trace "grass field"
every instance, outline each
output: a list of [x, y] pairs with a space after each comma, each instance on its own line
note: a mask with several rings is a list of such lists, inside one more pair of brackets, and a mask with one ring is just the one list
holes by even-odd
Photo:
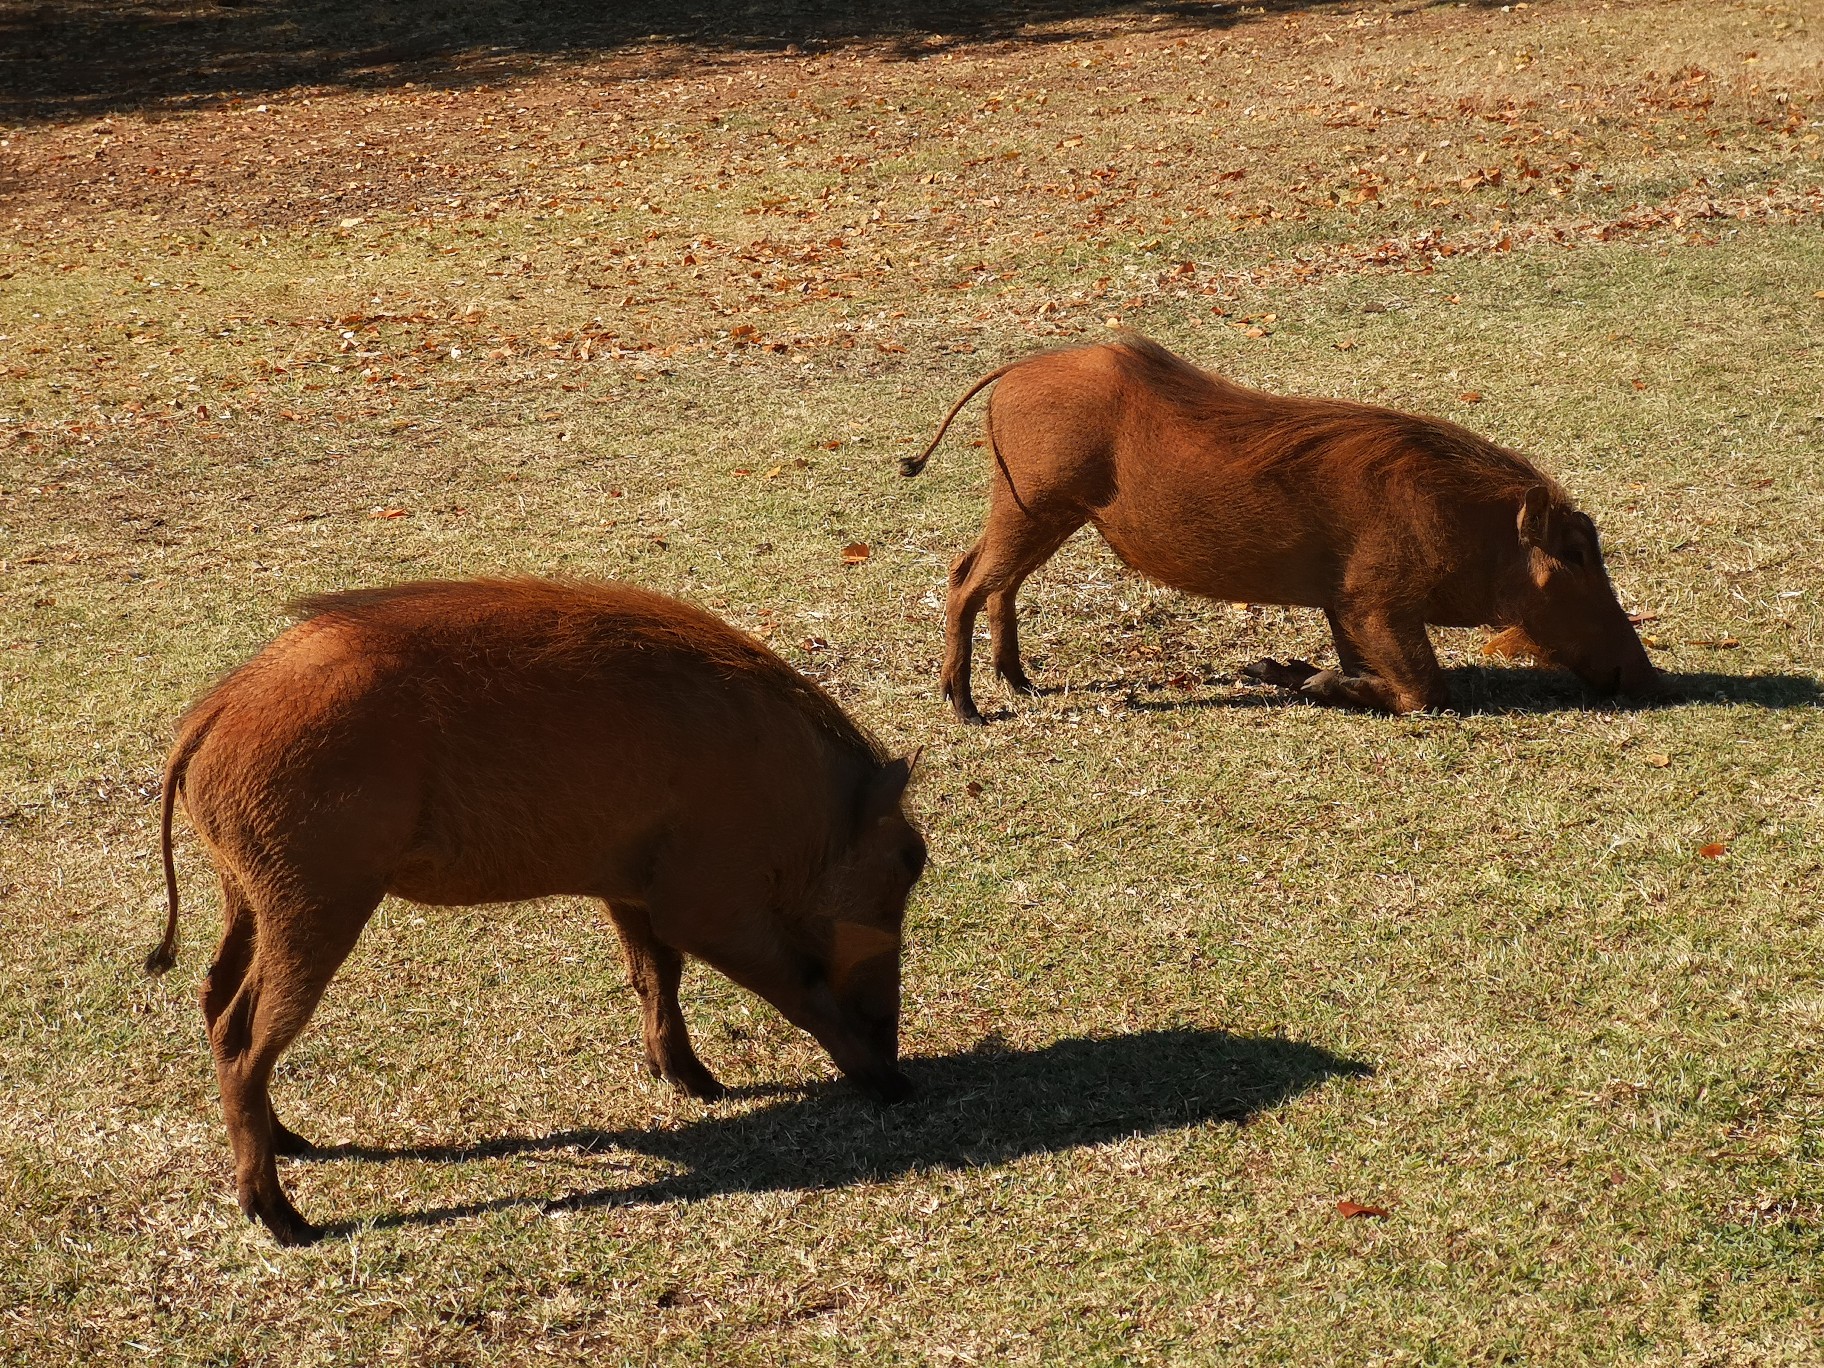
[[[1824, 489], [1824, 19], [1792, 3], [984, 5], [916, 27], [890, 6], [706, 5], [696, 17], [514, 6], [156, 5], [0, 4], [0, 460], [0, 1360], [23, 1363], [1065, 1362], [1814, 1364], [1824, 1358], [1824, 878]], [[506, 572], [618, 576], [691, 598], [771, 642], [897, 748], [925, 747], [913, 798], [933, 854], [910, 914], [903, 1041], [921, 1097], [883, 1113], [843, 1086], [812, 1042], [708, 970], [686, 977], [686, 1012], [728, 1101], [680, 1101], [643, 1073], [636, 1012], [604, 914], [580, 901], [439, 912], [387, 903], [276, 1080], [281, 1114], [329, 1152], [282, 1168], [298, 1206], [333, 1237], [287, 1252], [240, 1218], [195, 994], [220, 922], [207, 859], [183, 830], [184, 943], [177, 972], [140, 974], [163, 914], [155, 800], [171, 726], [187, 701], [276, 632], [299, 594], [400, 578]], [[1358, 397], [1449, 416], [1535, 455], [1598, 520], [1615, 580], [1679, 698], [1644, 711], [1598, 704], [1567, 678], [1482, 657], [1480, 632], [1437, 633], [1461, 711], [1394, 720], [1291, 705], [1235, 675], [1260, 654], [1324, 656], [1318, 614], [1189, 600], [1140, 582], [1083, 534], [1025, 590], [1025, 643], [1044, 697], [1008, 702], [978, 673], [989, 728], [965, 732], [935, 695], [945, 568], [978, 528], [987, 480], [971, 417], [915, 482], [894, 473], [976, 375], [1038, 347], [1105, 336], [1112, 319], [1261, 387]]]

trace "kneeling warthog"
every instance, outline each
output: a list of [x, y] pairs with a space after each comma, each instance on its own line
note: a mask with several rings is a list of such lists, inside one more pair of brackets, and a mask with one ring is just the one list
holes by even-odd
[[985, 530], [951, 569], [942, 689], [963, 722], [980, 723], [969, 684], [973, 624], [986, 603], [997, 672], [1018, 692], [1034, 692], [1020, 660], [1015, 597], [1022, 582], [1088, 521], [1128, 566], [1167, 586], [1213, 598], [1322, 608], [1340, 658], [1337, 671], [1293, 662], [1261, 661], [1244, 672], [1322, 703], [1404, 712], [1449, 706], [1449, 693], [1425, 625], [1495, 625], [1515, 629], [1507, 644], [1568, 667], [1597, 691], [1642, 694], [1656, 689], [1658, 678], [1608, 579], [1594, 525], [1555, 483], [1520, 456], [1449, 422], [1346, 401], [1269, 395], [1230, 383], [1135, 335], [1110, 344], [1043, 353], [986, 375], [958, 401], [923, 454], [901, 462], [902, 475], [917, 475], [964, 403], [995, 380], [985, 426], [996, 469]]
[[179, 906], [171, 850], [172, 805], [180, 795], [221, 876], [225, 931], [201, 994], [244, 1211], [289, 1245], [321, 1234], [300, 1216], [279, 1183], [274, 1156], [311, 1148], [275, 1117], [268, 1080], [386, 893], [429, 905], [467, 905], [569, 894], [601, 898], [617, 928], [641, 1008], [647, 1067], [688, 1094], [711, 1099], [722, 1089], [693, 1052], [677, 997], [684, 954], [698, 957], [765, 999], [823, 1044], [845, 1075], [884, 1101], [911, 1090], [898, 1067], [899, 957], [905, 903], [925, 864], [926, 844], [901, 810], [912, 761], [891, 759], [822, 692], [759, 644], [696, 608], [625, 585], [521, 581], [419, 583], [316, 597], [297, 606], [303, 620], [218, 684], [185, 715], [165, 773], [162, 829], [169, 919], [148, 971], [173, 964]]

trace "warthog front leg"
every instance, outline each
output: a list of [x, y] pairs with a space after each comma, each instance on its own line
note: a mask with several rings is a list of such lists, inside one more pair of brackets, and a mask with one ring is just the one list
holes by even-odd
[[1331, 617], [1343, 663], [1358, 651], [1358, 673], [1320, 669], [1304, 661], [1262, 660], [1244, 668], [1242, 676], [1288, 690], [1317, 703], [1401, 714], [1449, 707], [1449, 691], [1423, 622], [1379, 611], [1360, 613], [1339, 613]]
[[709, 1101], [722, 1097], [726, 1090], [695, 1055], [678, 999], [684, 956], [656, 938], [645, 910], [607, 905], [620, 936], [632, 984], [641, 1003], [643, 1047], [649, 1072], [690, 1096]]

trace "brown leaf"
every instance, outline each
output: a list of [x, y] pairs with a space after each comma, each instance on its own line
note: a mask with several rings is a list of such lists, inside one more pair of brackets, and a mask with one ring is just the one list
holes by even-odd
[[966, 783], [965, 788], [966, 793], [972, 798], [979, 797], [983, 791], [983, 786], [980, 782], [972, 780]]
[[870, 556], [870, 547], [864, 543], [856, 542], [848, 545], [842, 550], [842, 560], [847, 564], [859, 564], [865, 562]]
[[1726, 636], [1720, 638], [1691, 640], [1686, 644], [1717, 650], [1740, 648], [1741, 642], [1733, 637]]
[[1544, 665], [1550, 665], [1549, 653], [1530, 638], [1522, 627], [1514, 626], [1500, 631], [1482, 645], [1482, 653], [1487, 656], [1510, 659], [1530, 659]]
[[1355, 349], [1358, 344], [1354, 339], [1340, 339], [1333, 343], [1335, 349], [1341, 351], [1347, 351]]
[[399, 507], [390, 507], [374, 510], [369, 514], [370, 518], [381, 519], [395, 519], [409, 516], [409, 510]]
[[1343, 1199], [1336, 1204], [1337, 1211], [1343, 1218], [1362, 1218], [1385, 1219], [1390, 1215], [1389, 1210], [1379, 1206], [1358, 1203]]
[[1480, 392], [1472, 391], [1466, 391], [1459, 394], [1459, 401], [1466, 404], [1476, 404], [1483, 401], [1483, 396]]
[[1699, 848], [1698, 853], [1701, 857], [1712, 859], [1719, 859], [1727, 852], [1727, 844], [1723, 842], [1711, 842]]
[[1647, 753], [1642, 757], [1647, 765], [1657, 768], [1665, 768], [1671, 764], [1671, 757], [1662, 753]]

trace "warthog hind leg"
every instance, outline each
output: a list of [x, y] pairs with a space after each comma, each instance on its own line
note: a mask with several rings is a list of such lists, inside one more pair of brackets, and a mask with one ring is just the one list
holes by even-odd
[[[211, 1001], [212, 990], [227, 991], [229, 984], [217, 978], [224, 965], [219, 958], [205, 992], [205, 1014], [214, 1006], [210, 1034], [225, 1118], [235, 1156], [237, 1195], [245, 1215], [266, 1225], [280, 1245], [310, 1244], [322, 1231], [302, 1218], [279, 1182], [275, 1161], [281, 1145], [301, 1144], [301, 1138], [277, 1123], [270, 1095], [270, 1077], [279, 1057], [304, 1027], [378, 901], [377, 893], [332, 909], [316, 905], [281, 905], [280, 898], [260, 906], [250, 959], [226, 1002]], [[239, 911], [230, 899], [230, 935], [235, 935]]]
[[1020, 661], [1016, 595], [1025, 578], [1045, 562], [1084, 521], [1081, 517], [1042, 521], [1022, 510], [999, 484], [981, 538], [952, 566], [946, 616], [946, 652], [942, 678], [943, 693], [963, 723], [979, 726], [983, 720], [972, 698], [971, 674], [974, 622], [980, 609], [987, 604], [996, 670], [1017, 693], [1036, 692]]

